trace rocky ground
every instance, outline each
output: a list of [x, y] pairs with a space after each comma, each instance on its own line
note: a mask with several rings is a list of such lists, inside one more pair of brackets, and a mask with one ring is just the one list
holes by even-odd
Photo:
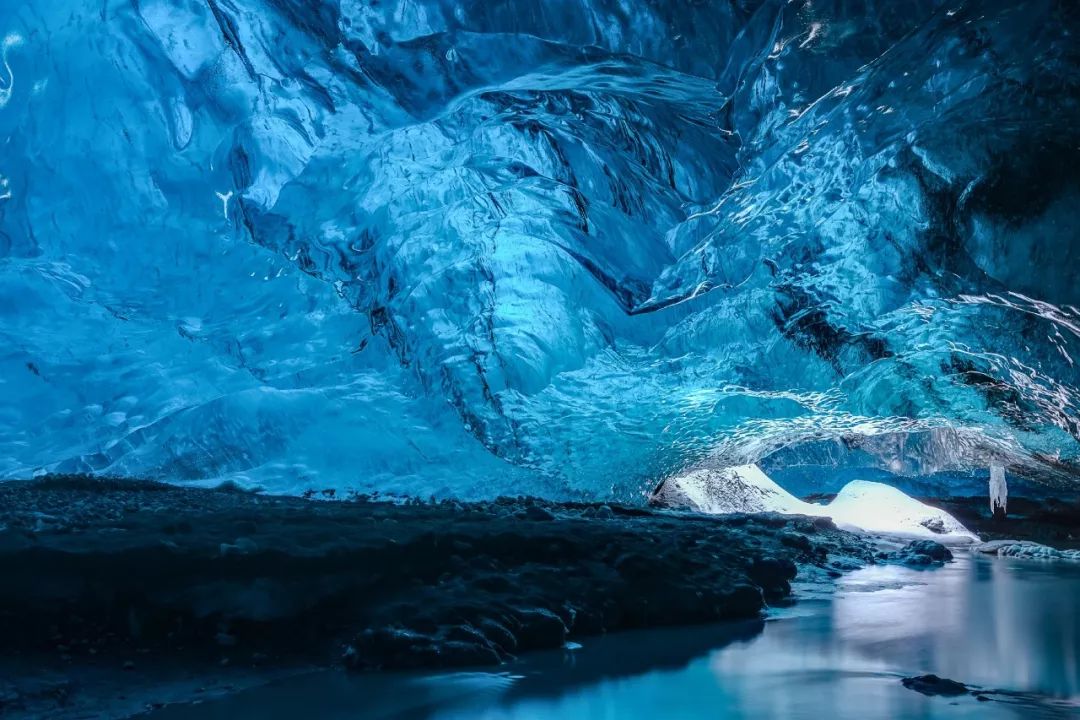
[[1080, 549], [1080, 503], [1056, 499], [1031, 500], [1023, 498], [1010, 498], [1008, 504], [1008, 516], [1003, 520], [996, 520], [991, 517], [987, 498], [946, 498], [928, 501], [948, 512], [985, 541], [993, 541], [1010, 539], [1032, 541], [1060, 549]]
[[163, 701], [198, 692], [214, 692], [272, 674], [340, 663], [362, 670], [495, 664], [528, 650], [557, 647], [576, 637], [618, 630], [758, 617], [766, 604], [786, 602], [793, 577], [824, 579], [875, 560], [867, 541], [836, 529], [828, 519], [770, 515], [705, 516], [614, 505], [552, 504], [530, 499], [505, 499], [484, 503], [396, 504], [357, 500], [332, 502], [258, 495], [229, 489], [210, 490], [69, 477], [0, 485], [0, 679], [0, 709], [39, 716], [92, 706], [89, 696], [107, 691], [124, 700], [124, 673], [144, 674], [138, 685], [160, 688]]

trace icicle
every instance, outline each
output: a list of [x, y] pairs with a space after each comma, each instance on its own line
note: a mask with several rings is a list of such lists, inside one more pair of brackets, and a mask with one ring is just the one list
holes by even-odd
[[1006, 516], [1007, 492], [1008, 492], [1004, 467], [999, 465], [991, 465], [990, 470], [989, 490], [990, 498], [990, 505], [993, 517], [997, 520], [1003, 520]]

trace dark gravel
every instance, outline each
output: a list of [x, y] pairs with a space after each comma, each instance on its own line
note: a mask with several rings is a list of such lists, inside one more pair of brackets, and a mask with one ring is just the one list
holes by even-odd
[[22, 668], [143, 668], [166, 662], [213, 669], [227, 664], [269, 668], [341, 663], [362, 670], [497, 664], [530, 650], [561, 646], [569, 638], [627, 629], [757, 618], [768, 603], [787, 602], [797, 572], [818, 579], [874, 561], [869, 544], [821, 519], [774, 515], [713, 517], [615, 505], [555, 504], [522, 497], [481, 503], [385, 503], [363, 500], [331, 501], [265, 496], [227, 489], [203, 490], [140, 482], [53, 478], [0, 485], [0, 655]]

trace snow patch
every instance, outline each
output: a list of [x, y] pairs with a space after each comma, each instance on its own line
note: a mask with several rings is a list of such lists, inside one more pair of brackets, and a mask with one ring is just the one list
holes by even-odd
[[846, 526], [868, 532], [913, 535], [945, 542], [978, 542], [979, 538], [948, 513], [916, 500], [894, 487], [881, 483], [859, 480], [846, 484], [835, 499], [826, 506], [818, 506], [840, 526]]
[[886, 484], [861, 480], [850, 481], [830, 504], [824, 505], [805, 502], [788, 493], [755, 465], [747, 465], [718, 469], [698, 469], [665, 480], [654, 493], [651, 502], [670, 507], [687, 507], [707, 514], [721, 514], [745, 512], [771, 512], [829, 517], [840, 527], [857, 532], [886, 534], [932, 539], [945, 543], [963, 543], [978, 542], [979, 538], [947, 512], [925, 504]]
[[653, 503], [671, 506], [689, 506], [701, 512], [711, 514], [723, 514], [745, 512], [778, 512], [786, 514], [814, 514], [814, 510], [821, 507], [800, 500], [779, 486], [755, 464], [717, 469], [699, 469], [667, 480], [654, 492]]

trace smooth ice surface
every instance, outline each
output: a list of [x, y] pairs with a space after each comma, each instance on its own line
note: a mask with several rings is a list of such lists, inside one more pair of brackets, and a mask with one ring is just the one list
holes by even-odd
[[744, 464], [781, 452], [788, 464], [869, 465], [903, 475], [1001, 464], [1052, 479], [1077, 467], [1080, 426], [1080, 284], [1075, 282], [1080, 153], [1080, 6], [1058, 0], [625, 2], [621, 0], [410, 0], [31, 0], [5, 3], [0, 33], [0, 479], [53, 471], [152, 476], [185, 482], [241, 481], [283, 492], [328, 489], [467, 496], [531, 493], [553, 496], [638, 498], [660, 476], [701, 463]]
[[824, 504], [805, 502], [786, 491], [754, 465], [720, 469], [700, 469], [666, 479], [653, 496], [654, 502], [673, 507], [687, 507], [710, 514], [753, 512], [771, 512], [829, 517], [841, 528], [861, 532], [878, 533], [925, 538], [947, 543], [967, 543], [980, 541], [978, 537], [947, 512], [927, 505], [886, 484], [862, 480], [849, 481], [831, 502]]

